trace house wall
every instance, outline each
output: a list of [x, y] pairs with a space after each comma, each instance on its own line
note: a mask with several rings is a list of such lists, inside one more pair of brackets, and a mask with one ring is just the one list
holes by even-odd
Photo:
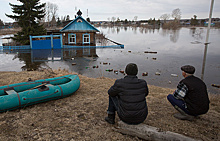
[[[90, 34], [90, 45], [95, 45], [96, 41], [95, 43], [95, 34], [97, 33], [93, 32], [65, 32], [63, 35], [63, 45], [83, 45], [83, 34]], [[69, 34], [76, 34], [76, 44], [69, 44], [68, 38], [69, 36]], [[64, 35], [65, 33], [65, 37]]]

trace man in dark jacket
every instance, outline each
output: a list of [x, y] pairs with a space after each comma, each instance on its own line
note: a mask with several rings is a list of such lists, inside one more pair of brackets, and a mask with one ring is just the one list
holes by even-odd
[[112, 124], [116, 123], [115, 122], [115, 114], [116, 110], [120, 119], [124, 122], [128, 124], [138, 124], [143, 122], [146, 118], [148, 114], [148, 110], [146, 100], [146, 98], [145, 98], [148, 94], [148, 87], [146, 81], [141, 79], [138, 79], [137, 75], [138, 71], [137, 65], [133, 63], [131, 63], [126, 66], [125, 72], [127, 75], [123, 78], [116, 80], [113, 86], [108, 90], [109, 98], [109, 104], [107, 112], [109, 116], [104, 119], [109, 123]]
[[174, 117], [183, 120], [193, 120], [196, 116], [207, 113], [209, 109], [209, 104], [210, 102], [208, 96], [206, 85], [202, 80], [197, 77], [194, 76], [195, 68], [190, 65], [186, 65], [181, 67], [182, 73], [184, 79], [180, 81], [178, 85], [176, 90], [174, 91], [173, 95], [171, 94], [167, 96], [168, 101], [180, 112], [176, 114], [174, 114]]

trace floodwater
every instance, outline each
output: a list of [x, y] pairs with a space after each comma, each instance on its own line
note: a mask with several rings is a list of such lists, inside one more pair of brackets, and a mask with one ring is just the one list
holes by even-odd
[[[100, 27], [99, 30], [106, 35], [106, 37], [119, 43], [124, 44], [124, 49], [116, 48], [89, 48], [77, 49], [55, 50], [28, 50], [20, 52], [21, 51], [2, 51], [0, 54], [0, 71], [16, 71], [36, 69], [40, 68], [65, 69], [90, 77], [101, 77], [120, 78], [125, 76], [121, 72], [116, 73], [113, 71], [105, 71], [110, 69], [117, 70], [124, 70], [126, 65], [132, 62], [137, 64], [139, 69], [138, 77], [147, 81], [151, 85], [172, 88], [176, 88], [177, 83], [182, 79], [180, 67], [183, 65], [189, 64], [195, 66], [196, 70], [195, 75], [200, 78], [202, 72], [205, 43], [207, 29], [203, 27], [193, 28], [182, 28], [179, 30], [152, 29], [137, 27]], [[220, 85], [220, 46], [219, 48], [220, 40], [220, 29], [211, 28], [210, 33], [209, 42], [204, 75], [204, 81], [207, 85], [209, 92], [219, 94], [220, 92], [220, 88], [212, 87], [211, 84], [216, 84]], [[148, 76], [142, 76], [143, 72], [147, 72]], [[146, 53], [147, 51], [154, 53]]]

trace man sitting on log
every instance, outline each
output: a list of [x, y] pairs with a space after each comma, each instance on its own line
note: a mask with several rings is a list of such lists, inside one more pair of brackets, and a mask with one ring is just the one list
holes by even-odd
[[169, 94], [167, 97], [168, 100], [174, 107], [176, 109], [180, 112], [175, 114], [174, 113], [174, 117], [178, 119], [185, 120], [192, 120], [199, 115], [207, 113], [209, 109], [209, 104], [210, 102], [208, 96], [206, 85], [202, 80], [197, 77], [194, 76], [195, 68], [190, 65], [186, 65], [181, 67], [182, 73], [184, 79], [180, 81], [176, 89], [173, 94]]
[[128, 124], [138, 124], [143, 122], [146, 118], [148, 114], [148, 110], [146, 100], [146, 98], [145, 98], [148, 94], [148, 89], [147, 82], [144, 80], [140, 79], [136, 76], [138, 72], [137, 64], [131, 63], [126, 66], [125, 72], [127, 75], [123, 78], [116, 80], [113, 86], [108, 90], [109, 98], [109, 102], [108, 111], [107, 109], [108, 116], [104, 119], [110, 124], [114, 124], [115, 122], [115, 116], [116, 110], [120, 119], [124, 122]]

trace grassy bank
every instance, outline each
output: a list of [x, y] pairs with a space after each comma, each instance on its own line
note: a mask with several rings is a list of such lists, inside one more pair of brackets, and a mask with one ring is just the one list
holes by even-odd
[[[141, 140], [139, 138], [120, 134], [112, 130], [112, 125], [107, 124], [104, 120], [108, 104], [108, 98], [107, 91], [114, 82], [114, 79], [106, 78], [87, 78], [89, 77], [79, 75], [81, 81], [81, 85], [78, 91], [72, 96], [62, 99], [47, 102], [31, 106], [18, 110], [0, 113], [0, 140], [58, 140], [116, 140], [128, 140], [126, 141]], [[171, 89], [163, 88], [149, 85], [150, 92], [147, 101], [149, 110], [149, 114], [144, 123], [148, 125], [156, 127], [163, 131], [170, 131], [179, 133], [190, 137], [207, 141], [220, 140], [220, 95], [209, 95], [211, 103], [209, 112], [205, 115], [200, 116], [200, 118], [193, 122], [177, 120], [172, 115], [176, 112], [166, 99], [166, 96], [174, 91]], [[30, 78], [34, 80], [65, 75], [70, 73], [68, 71], [62, 70], [49, 71], [48, 69], [43, 71], [17, 72], [0, 72], [0, 85], [4, 85], [26, 81]]]

